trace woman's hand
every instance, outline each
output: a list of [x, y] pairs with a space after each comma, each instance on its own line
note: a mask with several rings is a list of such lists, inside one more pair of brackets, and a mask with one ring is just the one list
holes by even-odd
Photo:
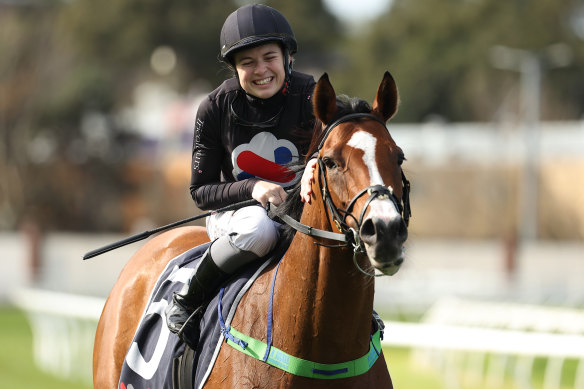
[[301, 194], [300, 192], [301, 201], [310, 204], [311, 202], [312, 188], [312, 184], [314, 181], [314, 173], [318, 159], [314, 158], [309, 160], [305, 168], [303, 175], [301, 179]]
[[269, 202], [277, 206], [283, 203], [287, 196], [287, 194], [281, 186], [277, 184], [265, 181], [258, 181], [254, 186], [252, 192], [252, 198], [260, 202], [263, 207], [266, 208]]

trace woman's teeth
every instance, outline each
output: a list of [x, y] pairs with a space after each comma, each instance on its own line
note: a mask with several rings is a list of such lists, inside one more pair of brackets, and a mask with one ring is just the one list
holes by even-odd
[[255, 83], [258, 85], [263, 85], [268, 84], [271, 80], [272, 78], [270, 77], [268, 78], [264, 78], [266, 79], [256, 81]]

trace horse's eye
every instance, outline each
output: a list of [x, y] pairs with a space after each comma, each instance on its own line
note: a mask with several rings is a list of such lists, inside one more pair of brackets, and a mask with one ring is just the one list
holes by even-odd
[[337, 164], [333, 159], [325, 157], [324, 159], [323, 157], [323, 162], [327, 169], [333, 169], [337, 168]]

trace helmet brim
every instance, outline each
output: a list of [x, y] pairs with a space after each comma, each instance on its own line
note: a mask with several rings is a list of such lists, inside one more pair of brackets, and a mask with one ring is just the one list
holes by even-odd
[[221, 52], [221, 58], [225, 61], [230, 61], [235, 52], [241, 50], [255, 47], [272, 42], [276, 42], [282, 44], [288, 51], [290, 55], [294, 54], [296, 51], [295, 41], [286, 35], [277, 35], [271, 34], [264, 36], [257, 36], [247, 37], [236, 42], [228, 47], [222, 47]]

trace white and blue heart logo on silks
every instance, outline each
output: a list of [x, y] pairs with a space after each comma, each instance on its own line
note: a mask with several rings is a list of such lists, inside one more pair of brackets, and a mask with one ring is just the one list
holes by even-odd
[[272, 134], [268, 132], [261, 132], [253, 137], [249, 143], [242, 144], [235, 148], [232, 153], [233, 176], [238, 180], [254, 177], [280, 184], [285, 187], [293, 185], [296, 180], [296, 173], [285, 165], [298, 160], [298, 151], [295, 145], [290, 141], [283, 139], [278, 139]]

